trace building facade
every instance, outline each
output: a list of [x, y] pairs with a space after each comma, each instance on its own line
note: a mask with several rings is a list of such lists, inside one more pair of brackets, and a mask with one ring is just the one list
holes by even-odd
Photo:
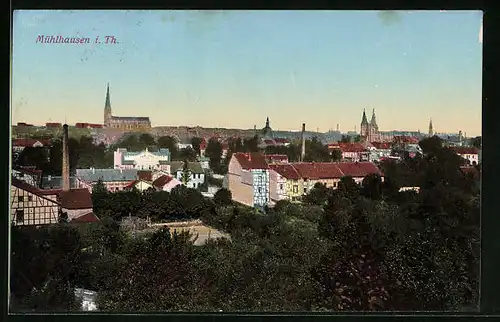
[[122, 148], [118, 148], [114, 153], [114, 169], [126, 169], [149, 170], [161, 170], [170, 171], [170, 166], [169, 164], [171, 155], [169, 149], [160, 149], [156, 152], [151, 152], [146, 149], [145, 151], [137, 152], [130, 152]]
[[263, 155], [259, 153], [234, 153], [231, 158], [228, 168], [227, 180], [223, 180], [232, 194], [233, 200], [246, 205], [254, 207], [264, 207], [268, 205], [270, 200], [269, 177], [269, 168]]
[[149, 117], [123, 117], [113, 116], [110, 102], [109, 83], [107, 89], [105, 105], [104, 112], [104, 126], [107, 128], [111, 128], [131, 131], [136, 130], [145, 130], [151, 128], [151, 123]]
[[124, 190], [127, 186], [131, 182], [138, 179], [138, 170], [134, 169], [77, 169], [76, 172], [77, 188], [85, 188], [92, 192], [93, 187], [100, 179], [106, 187], [108, 191], [114, 192]]

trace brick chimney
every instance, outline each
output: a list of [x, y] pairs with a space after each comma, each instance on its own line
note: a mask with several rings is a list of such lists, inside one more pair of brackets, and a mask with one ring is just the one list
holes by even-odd
[[303, 162], [304, 162], [305, 156], [305, 123], [303, 123], [302, 126], [301, 139], [302, 143], [301, 152], [301, 157], [300, 161]]
[[68, 125], [64, 123], [63, 127], [62, 152], [63, 152], [62, 161], [62, 185], [63, 191], [69, 191], [70, 189], [70, 178], [69, 159], [68, 138]]

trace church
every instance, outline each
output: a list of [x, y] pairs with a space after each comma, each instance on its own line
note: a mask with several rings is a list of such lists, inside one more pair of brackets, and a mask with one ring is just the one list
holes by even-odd
[[123, 117], [113, 116], [110, 101], [109, 82], [107, 86], [107, 91], [104, 112], [104, 126], [107, 128], [119, 129], [128, 131], [150, 129], [151, 127], [151, 123], [149, 117]]
[[370, 121], [369, 123], [367, 119], [365, 110], [363, 111], [363, 115], [362, 117], [360, 134], [363, 139], [368, 142], [377, 142], [381, 141], [381, 135], [379, 131], [378, 126], [376, 120], [375, 111], [373, 108], [372, 116]]

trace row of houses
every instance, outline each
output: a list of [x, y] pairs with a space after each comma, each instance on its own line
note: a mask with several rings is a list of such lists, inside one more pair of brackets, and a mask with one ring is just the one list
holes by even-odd
[[[339, 150], [343, 161], [358, 162], [368, 161], [375, 162], [382, 161], [385, 159], [399, 159], [402, 157], [396, 152], [407, 152], [411, 158], [424, 153], [418, 143], [417, 139], [413, 138], [399, 137], [395, 137], [393, 142], [349, 143], [336, 143], [327, 145], [329, 151]], [[471, 166], [479, 163], [480, 150], [473, 147], [448, 147], [468, 162]]]
[[56, 224], [64, 214], [68, 221], [74, 223], [84, 223], [97, 221], [99, 220], [93, 212], [93, 208], [91, 195], [88, 189], [71, 188], [70, 184], [69, 167], [68, 142], [68, 132], [67, 125], [63, 126], [62, 186], [58, 189], [44, 189], [40, 188], [41, 176], [41, 172], [37, 170], [26, 168], [20, 168], [12, 169], [11, 173], [10, 196], [10, 219], [12, 225], [37, 225]]
[[280, 200], [298, 201], [301, 197], [312, 189], [317, 182], [336, 189], [342, 177], [350, 176], [359, 184], [368, 174], [378, 174], [383, 178], [383, 174], [376, 165], [370, 162], [317, 162], [309, 162], [289, 163], [284, 160], [279, 161], [259, 153], [235, 153], [231, 158], [224, 183], [225, 187], [231, 191], [233, 200], [246, 205], [258, 207], [271, 206]]

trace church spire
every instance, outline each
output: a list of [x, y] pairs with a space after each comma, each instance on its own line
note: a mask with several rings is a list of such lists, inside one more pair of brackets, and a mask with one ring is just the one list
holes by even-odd
[[366, 112], [364, 108], [363, 113], [361, 125], [367, 125], [368, 123], [366, 115]]
[[375, 113], [375, 109], [373, 109], [372, 113], [371, 122], [370, 120], [370, 125], [374, 127], [377, 127], [377, 125]]
[[432, 137], [434, 135], [433, 130], [432, 118], [431, 117], [429, 124], [429, 137]]
[[269, 121], [269, 117], [266, 118], [266, 123], [265, 127], [268, 128], [270, 127]]
[[110, 100], [109, 87], [109, 81], [107, 84], [107, 92], [106, 97], [105, 108], [111, 108]]

